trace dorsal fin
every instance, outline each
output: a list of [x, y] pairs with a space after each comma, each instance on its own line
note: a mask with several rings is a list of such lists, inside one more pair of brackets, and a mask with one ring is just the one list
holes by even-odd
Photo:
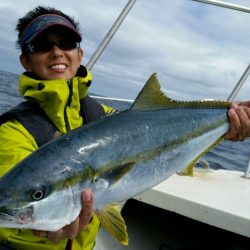
[[152, 110], [164, 108], [225, 108], [229, 107], [230, 103], [229, 102], [213, 100], [212, 101], [208, 100], [186, 101], [179, 101], [172, 99], [166, 95], [161, 89], [161, 87], [157, 77], [156, 73], [153, 73], [150, 77], [141, 91], [138, 95], [133, 104], [131, 108], [133, 110]]
[[162, 92], [160, 84], [156, 75], [156, 73], [153, 73], [148, 80], [138, 95], [131, 108], [131, 109], [136, 110], [144, 110], [153, 109], [161, 107], [165, 107], [168, 103], [172, 101], [173, 100], [168, 97]]

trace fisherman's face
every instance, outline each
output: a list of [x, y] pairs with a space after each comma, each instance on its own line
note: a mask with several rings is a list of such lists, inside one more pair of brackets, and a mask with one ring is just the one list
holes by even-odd
[[55, 32], [50, 31], [40, 35], [34, 43], [36, 50], [27, 54], [23, 54], [20, 56], [20, 60], [25, 69], [29, 72], [32, 72], [39, 79], [43, 80], [66, 79], [70, 79], [75, 76], [78, 68], [79, 68], [83, 55], [82, 49], [76, 46], [74, 48], [75, 41], [71, 34], [66, 34], [61, 32]]

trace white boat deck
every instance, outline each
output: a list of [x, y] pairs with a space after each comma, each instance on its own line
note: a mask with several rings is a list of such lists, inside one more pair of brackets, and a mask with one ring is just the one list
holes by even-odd
[[250, 179], [242, 178], [244, 172], [223, 170], [211, 170], [207, 171], [195, 171], [194, 177], [182, 176], [176, 174], [152, 189], [135, 197], [136, 199], [144, 202], [188, 217], [244, 236], [250, 237]]
[[250, 179], [243, 178], [243, 172], [223, 170], [210, 170], [208, 171], [196, 171], [194, 177], [182, 176], [176, 174], [172, 176], [165, 181], [151, 189], [135, 197], [135, 199], [141, 201], [129, 200], [125, 205], [122, 211], [128, 229], [129, 239], [129, 246], [123, 246], [117, 242], [102, 228], [97, 238], [96, 246], [95, 250], [107, 250], [112, 249], [121, 250], [130, 249], [128, 250], [177, 249], [201, 249], [206, 250], [210, 249], [243, 250], [249, 249], [250, 239]]

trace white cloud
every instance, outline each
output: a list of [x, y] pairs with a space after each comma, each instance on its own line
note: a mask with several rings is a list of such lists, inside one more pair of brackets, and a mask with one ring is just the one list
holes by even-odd
[[[249, 40], [250, 36], [249, 24], [250, 18], [249, 14], [225, 9], [188, 0], [160, 0], [156, 1], [146, 0], [138, 0], [100, 59], [93, 70], [94, 79], [92, 91], [99, 91], [98, 94], [113, 95], [120, 97], [134, 98], [150, 74], [156, 71], [163, 86], [172, 97], [182, 99], [205, 98], [214, 98], [225, 99], [250, 62]], [[85, 51], [84, 65], [86, 63], [117, 17], [127, 1], [107, 0], [103, 1], [99, 0], [71, 1], [37, 1], [27, 0], [21, 3], [13, 0], [1, 0], [0, 5], [1, 16], [0, 21], [4, 24], [0, 32], [1, 43], [0, 48], [0, 68], [11, 72], [22, 71], [17, 67], [18, 53], [15, 49], [16, 34], [14, 30], [17, 19], [38, 4], [53, 6], [73, 16], [80, 21], [84, 40], [82, 45]], [[249, 100], [250, 85], [248, 81], [238, 97]], [[231, 3], [249, 5], [249, 1], [230, 1]]]

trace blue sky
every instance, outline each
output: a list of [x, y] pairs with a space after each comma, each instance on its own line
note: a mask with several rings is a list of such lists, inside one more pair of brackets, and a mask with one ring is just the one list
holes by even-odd
[[[226, 99], [250, 62], [250, 31], [249, 27], [250, 19], [250, 14], [226, 9], [196, 2], [189, 0], [138, 0], [92, 71], [93, 77], [92, 92], [109, 96], [134, 99], [149, 76], [154, 72], [158, 72], [158, 77], [165, 92], [173, 98], [190, 100], [207, 98]], [[17, 20], [30, 10], [40, 4], [55, 7], [76, 18], [81, 23], [81, 30], [84, 39], [82, 45], [85, 55], [82, 63], [85, 65], [127, 2], [127, 0], [73, 0], [69, 1], [61, 0], [0, 0], [0, 20], [1, 24], [0, 36], [1, 40], [0, 49], [0, 69], [19, 74], [23, 71], [18, 59], [20, 52], [15, 47], [16, 36], [15, 27]], [[250, 100], [250, 78], [235, 99]], [[235, 1], [230, 0], [229, 2], [250, 7], [250, 0]]]

